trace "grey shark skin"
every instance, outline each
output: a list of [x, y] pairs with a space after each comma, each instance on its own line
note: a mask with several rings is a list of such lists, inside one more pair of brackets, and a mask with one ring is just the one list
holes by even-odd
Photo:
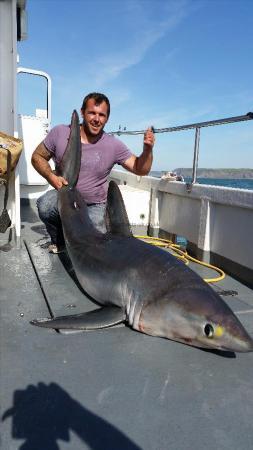
[[[110, 182], [108, 192], [108, 232], [104, 235], [95, 230], [87, 214], [87, 207], [80, 194], [74, 186], [76, 179], [76, 173], [69, 172], [68, 176], [75, 181], [59, 191], [59, 210], [63, 227], [67, 250], [73, 265], [77, 277], [84, 290], [97, 302], [101, 304], [102, 308], [87, 313], [50, 319], [40, 319], [32, 321], [34, 325], [58, 329], [78, 329], [89, 330], [103, 328], [125, 321], [134, 329], [150, 335], [166, 338], [197, 347], [239, 352], [253, 351], [253, 341], [232, 311], [226, 304], [198, 275], [169, 253], [159, 248], [138, 240], [132, 236], [123, 201], [118, 187], [114, 182]], [[74, 139], [69, 158], [80, 158], [79, 144]]]
[[80, 170], [81, 160], [81, 150], [80, 131], [79, 118], [76, 110], [74, 110], [72, 116], [71, 120], [70, 133], [67, 146], [61, 161], [57, 169], [57, 173], [62, 176], [67, 180], [69, 184], [69, 188], [75, 186], [77, 182]]

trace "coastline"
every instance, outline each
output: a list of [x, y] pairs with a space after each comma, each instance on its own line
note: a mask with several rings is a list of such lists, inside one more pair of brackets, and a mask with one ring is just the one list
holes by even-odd
[[[243, 180], [253, 180], [253, 169], [211, 169], [199, 168], [197, 171], [197, 178], [220, 179]], [[192, 174], [192, 168], [177, 168], [172, 171], [177, 173], [175, 174], [180, 175], [186, 178], [191, 178]], [[168, 171], [166, 170], [152, 170], [149, 175], [153, 176], [160, 177]]]
[[[210, 178], [221, 179], [235, 179], [239, 180], [252, 179], [253, 181], [253, 169], [245, 168], [240, 168], [236, 169], [232, 168], [225, 168], [227, 169], [219, 168], [215, 169], [211, 168], [197, 168], [197, 178], [207, 178], [212, 179]], [[192, 173], [192, 168], [176, 168], [175, 172], [186, 177], [191, 177]]]

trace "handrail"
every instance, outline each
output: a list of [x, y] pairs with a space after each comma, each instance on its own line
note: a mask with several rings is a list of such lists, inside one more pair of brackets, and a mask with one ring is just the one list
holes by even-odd
[[[154, 133], [160, 133], [180, 131], [191, 129], [195, 129], [195, 139], [194, 150], [193, 163], [192, 178], [191, 182], [187, 184], [187, 189], [189, 193], [191, 191], [191, 187], [196, 181], [197, 176], [198, 160], [199, 152], [200, 132], [200, 128], [221, 125], [231, 123], [253, 120], [253, 112], [249, 112], [244, 115], [221, 119], [190, 124], [173, 127], [161, 128], [156, 128], [152, 127]], [[146, 130], [132, 131], [127, 131], [124, 127], [124, 130], [119, 129], [118, 131], [109, 132], [108, 134], [113, 135], [135, 135], [144, 134]]]
[[[154, 133], [161, 133], [168, 132], [181, 131], [189, 129], [193, 129], [205, 127], [225, 124], [251, 120], [253, 119], [253, 112], [249, 112], [244, 115], [227, 118], [210, 121], [201, 122], [192, 124], [178, 126], [174, 127], [160, 128], [153, 128]], [[118, 131], [112, 131], [107, 134], [113, 135], [117, 135], [119, 136], [124, 134], [127, 135], [133, 135], [144, 134], [147, 130], [132, 131], [124, 130], [119, 129]]]

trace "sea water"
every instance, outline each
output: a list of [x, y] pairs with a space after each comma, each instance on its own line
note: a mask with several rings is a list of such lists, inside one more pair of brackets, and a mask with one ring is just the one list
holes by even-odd
[[[197, 181], [200, 184], [213, 185], [217, 186], [232, 187], [230, 188], [244, 189], [253, 190], [253, 179], [227, 179], [207, 178], [198, 178]], [[191, 181], [190, 179], [186, 179], [185, 182]]]
[[[208, 178], [197, 178], [197, 183], [202, 184], [220, 186], [235, 188], [240, 189], [244, 189], [253, 190], [253, 179], [228, 179]], [[159, 178], [166, 172], [164, 171], [153, 171], [149, 174], [152, 176]], [[185, 182], [190, 182], [192, 178], [190, 178], [185, 177]]]

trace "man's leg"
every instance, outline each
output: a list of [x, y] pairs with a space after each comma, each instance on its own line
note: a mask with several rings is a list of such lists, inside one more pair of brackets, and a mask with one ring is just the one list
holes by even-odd
[[106, 224], [105, 219], [106, 203], [102, 203], [100, 204], [89, 205], [88, 208], [88, 215], [94, 226], [97, 230], [103, 233], [106, 233]]
[[48, 233], [50, 236], [52, 244], [60, 248], [64, 246], [64, 239], [61, 222], [58, 210], [57, 202], [58, 198], [58, 192], [55, 190], [50, 190], [41, 196], [37, 201], [38, 213], [40, 218], [45, 225]]
[[[52, 252], [55, 253], [64, 246], [64, 238], [61, 221], [59, 215], [57, 202], [58, 200], [58, 194], [56, 190], [50, 190], [43, 195], [37, 200], [37, 204], [39, 216], [42, 221], [45, 225], [48, 233], [50, 236], [52, 244], [51, 248], [52, 246]], [[95, 228], [102, 233], [106, 233], [105, 213], [106, 209], [106, 203], [88, 205], [88, 214]]]

